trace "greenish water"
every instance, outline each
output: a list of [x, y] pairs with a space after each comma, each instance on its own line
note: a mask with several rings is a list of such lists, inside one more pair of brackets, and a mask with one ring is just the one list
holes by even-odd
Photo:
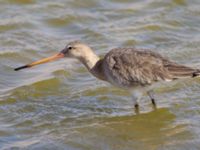
[[15, 72], [13, 68], [56, 53], [62, 49], [69, 41], [80, 40], [90, 45], [101, 57], [113, 47], [132, 47], [152, 49], [180, 63], [200, 68], [200, 0], [194, 0], [88, 0], [59, 0], [55, 1], [49, 0], [0, 0], [0, 146], [0, 150], [21, 149], [27, 149], [34, 150], [39, 149], [93, 150], [200, 150], [200, 79], [189, 79], [178, 81], [156, 88], [156, 98], [158, 106], [158, 110], [153, 110], [148, 97], [144, 96], [140, 103], [142, 112], [137, 116], [134, 111], [133, 103], [127, 92], [113, 87], [107, 83], [97, 80], [89, 74], [83, 66], [74, 60], [61, 60], [29, 69]]

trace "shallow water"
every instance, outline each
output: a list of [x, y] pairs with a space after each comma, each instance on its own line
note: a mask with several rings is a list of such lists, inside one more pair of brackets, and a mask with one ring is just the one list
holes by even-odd
[[13, 68], [53, 54], [61, 50], [69, 41], [80, 40], [90, 45], [101, 57], [110, 49], [116, 47], [132, 47], [152, 49], [180, 63], [195, 67], [200, 67], [200, 0], [147, 0], [134, 0], [89, 0], [59, 0], [55, 1], [47, 0], [0, 0], [0, 149], [4, 150], [15, 149], [29, 149], [33, 150], [40, 149], [95, 150], [145, 150], [177, 150], [200, 149], [200, 78], [182, 80], [159, 87], [155, 87], [158, 110], [153, 110], [147, 95], [140, 101], [141, 111], [139, 115], [135, 115], [133, 103], [127, 92], [113, 87], [107, 83], [97, 80], [89, 74], [83, 66], [74, 60], [61, 60], [29, 69], [15, 72]]

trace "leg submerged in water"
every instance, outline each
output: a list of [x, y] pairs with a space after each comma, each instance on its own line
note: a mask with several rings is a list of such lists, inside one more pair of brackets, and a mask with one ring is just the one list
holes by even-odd
[[154, 107], [156, 107], [156, 102], [155, 101], [154, 94], [153, 90], [151, 90], [147, 92], [148, 97], [149, 96]]
[[134, 103], [135, 109], [139, 109], [139, 105], [138, 102], [142, 96], [142, 92], [137, 90], [135, 90], [131, 92], [132, 96], [132, 99]]

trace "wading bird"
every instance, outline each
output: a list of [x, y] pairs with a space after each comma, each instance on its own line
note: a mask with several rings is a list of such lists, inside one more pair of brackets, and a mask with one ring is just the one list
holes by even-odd
[[[92, 74], [96, 77], [100, 79], [108, 82], [118, 87], [120, 87], [130, 91], [135, 107], [138, 108], [138, 101], [143, 94], [144, 89], [148, 89], [149, 86], [156, 82], [163, 81], [170, 81], [181, 78], [188, 77], [193, 77], [200, 76], [200, 70], [181, 65], [171, 61], [157, 53], [147, 50], [140, 50], [133, 48], [116, 48], [107, 53], [104, 58], [100, 59], [93, 51], [88, 45], [75, 41], [71, 42], [59, 53], [50, 57], [37, 61], [27, 65], [16, 68], [15, 71], [34, 66], [40, 64], [66, 57], [75, 58], [79, 60], [88, 70]], [[146, 91], [150, 98], [153, 104], [156, 105], [152, 92], [150, 91]]]

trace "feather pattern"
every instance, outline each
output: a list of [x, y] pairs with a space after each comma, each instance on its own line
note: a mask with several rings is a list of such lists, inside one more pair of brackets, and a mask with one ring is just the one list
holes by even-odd
[[103, 61], [104, 73], [107, 78], [111, 83], [116, 84], [119, 86], [127, 87], [136, 86], [143, 85], [141, 86], [152, 84], [153, 82], [160, 81], [168, 81], [184, 77], [192, 77], [200, 75], [200, 70], [195, 69], [181, 65], [178, 64], [171, 61], [166, 58], [163, 57], [159, 54], [151, 51], [145, 50], [139, 50], [132, 48], [117, 48], [112, 50], [104, 57]]

